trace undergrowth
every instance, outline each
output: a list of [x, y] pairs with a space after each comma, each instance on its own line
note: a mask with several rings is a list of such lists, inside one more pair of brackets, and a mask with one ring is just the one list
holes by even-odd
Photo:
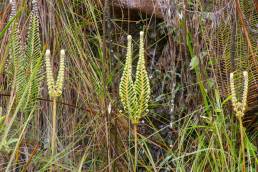
[[[61, 1], [17, 1], [10, 1], [12, 5], [6, 3], [1, 13], [0, 34], [0, 90], [0, 171], [79, 171], [165, 171], [195, 172], [210, 171], [219, 172], [226, 171], [230, 172], [241, 171], [255, 172], [258, 168], [257, 149], [257, 122], [250, 122], [253, 118], [238, 119], [232, 106], [232, 99], [234, 105], [234, 95], [226, 95], [221, 92], [221, 86], [216, 77], [215, 61], [213, 57], [217, 52], [211, 48], [217, 33], [209, 32], [213, 25], [205, 21], [204, 5], [201, 1], [184, 1], [184, 6], [180, 7], [173, 18], [166, 18], [165, 21], [142, 13], [136, 14], [109, 7], [107, 2], [103, 5], [91, 0]], [[120, 78], [126, 76], [126, 68], [131, 87], [133, 100], [124, 99], [124, 90], [119, 89]], [[126, 58], [126, 35], [132, 35], [134, 45], [129, 52], [130, 59]], [[145, 37], [141, 36], [139, 57], [135, 55], [138, 50], [138, 32], [145, 30]], [[65, 49], [65, 61], [56, 55], [61, 49]], [[46, 78], [44, 65], [52, 71], [50, 78]], [[44, 58], [47, 49], [51, 49], [51, 58], [49, 53], [45, 65]], [[248, 74], [252, 80], [256, 76], [248, 69]], [[63, 76], [56, 74], [59, 68]], [[243, 113], [247, 113], [247, 109], [242, 107]], [[251, 117], [258, 114], [252, 111]], [[136, 71], [136, 77], [130, 75]], [[54, 77], [60, 84], [54, 83]], [[242, 78], [237, 75], [237, 82]], [[138, 90], [145, 92], [142, 96]], [[248, 122], [252, 127], [246, 127]], [[228, 80], [231, 73], [227, 73]], [[146, 82], [142, 85], [138, 81]], [[207, 8], [211, 9], [212, 3]], [[137, 135], [137, 140], [132, 139]]]

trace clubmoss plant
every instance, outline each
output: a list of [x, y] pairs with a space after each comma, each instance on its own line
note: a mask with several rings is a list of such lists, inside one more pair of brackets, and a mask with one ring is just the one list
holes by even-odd
[[120, 98], [123, 105], [124, 109], [128, 115], [133, 125], [134, 138], [135, 148], [135, 155], [134, 171], [136, 171], [137, 165], [137, 128], [139, 121], [147, 112], [148, 104], [150, 97], [150, 87], [149, 80], [145, 66], [144, 53], [144, 32], [140, 32], [140, 41], [139, 54], [139, 58], [136, 71], [136, 79], [133, 83], [132, 76], [132, 38], [130, 34], [127, 38], [128, 40], [126, 60], [124, 68], [122, 77], [120, 82], [119, 91]]
[[236, 92], [234, 82], [234, 73], [230, 73], [230, 85], [232, 98], [232, 102], [233, 110], [235, 111], [237, 119], [239, 120], [240, 129], [241, 145], [242, 163], [242, 171], [245, 172], [245, 153], [244, 136], [244, 131], [242, 119], [246, 110], [247, 103], [248, 87], [248, 73], [249, 72], [245, 71], [243, 73], [244, 82], [242, 98], [242, 102], [238, 101], [236, 96]]
[[59, 96], [61, 96], [63, 87], [64, 77], [64, 72], [65, 68], [64, 64], [65, 52], [63, 49], [60, 51], [60, 65], [56, 83], [54, 80], [51, 63], [50, 64], [50, 59], [51, 53], [49, 49], [46, 52], [45, 57], [46, 69], [46, 73], [48, 89], [49, 96], [50, 96], [53, 102], [52, 109], [52, 125], [51, 144], [51, 148], [52, 156], [55, 155], [56, 151], [57, 144], [56, 143], [57, 137], [56, 126], [57, 128], [56, 115], [56, 101]]

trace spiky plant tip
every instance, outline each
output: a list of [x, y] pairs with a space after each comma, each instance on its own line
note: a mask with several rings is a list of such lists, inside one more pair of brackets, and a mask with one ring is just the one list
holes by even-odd
[[51, 54], [51, 52], [48, 48], [46, 51], [46, 56], [49, 58]]
[[143, 63], [144, 61], [144, 33], [142, 30], [140, 33], [140, 41], [139, 54], [139, 59], [140, 57], [139, 61], [140, 59]]
[[49, 94], [51, 96], [55, 95], [54, 94], [54, 89], [55, 85], [54, 81], [53, 74], [50, 62], [50, 59], [51, 53], [49, 49], [47, 49], [45, 55], [46, 72], [47, 82]]
[[59, 69], [58, 76], [56, 84], [56, 88], [57, 94], [59, 97], [62, 93], [64, 78], [64, 71], [65, 67], [64, 65], [65, 51], [63, 48], [60, 52], [60, 65]]
[[140, 40], [139, 55], [139, 62], [137, 63], [143, 63], [143, 66], [145, 62], [144, 61], [144, 33], [142, 30], [140, 33]]
[[236, 95], [234, 83], [234, 73], [230, 73], [230, 85], [232, 100], [233, 105], [234, 107], [234, 103], [235, 105], [237, 101]]
[[63, 49], [61, 49], [60, 54], [61, 56], [65, 56], [65, 50]]
[[140, 38], [143, 38], [144, 36], [144, 31], [141, 31], [140, 34]]
[[244, 112], [246, 109], [247, 103], [248, 89], [248, 72], [246, 71], [243, 72], [244, 81], [243, 94], [242, 98], [243, 110]]
[[37, 2], [38, 4], [37, 0], [33, 0], [32, 3], [32, 8], [33, 12], [37, 12], [38, 8], [38, 6]]
[[248, 72], [247, 71], [243, 71], [243, 75], [244, 77], [248, 77]]
[[128, 41], [131, 41], [132, 40], [132, 36], [130, 35], [128, 35], [127, 38]]
[[32, 11], [34, 15], [36, 15], [37, 18], [38, 16], [38, 1], [37, 0], [33, 0], [32, 3]]
[[126, 64], [131, 63], [132, 49], [132, 37], [133, 36], [129, 35], [127, 37], [127, 49], [126, 60]]

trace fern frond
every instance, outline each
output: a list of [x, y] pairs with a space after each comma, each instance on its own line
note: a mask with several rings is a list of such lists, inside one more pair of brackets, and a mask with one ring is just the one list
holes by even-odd
[[[32, 2], [32, 11], [30, 16], [29, 29], [27, 37], [26, 50], [26, 56], [25, 61], [26, 65], [25, 74], [26, 77], [31, 78], [30, 87], [28, 91], [28, 98], [29, 102], [26, 106], [28, 107], [26, 108], [31, 108], [37, 102], [37, 98], [39, 94], [41, 79], [42, 81], [41, 71], [42, 61], [42, 57], [41, 52], [42, 48], [40, 39], [39, 30], [39, 18], [37, 2], [38, 1], [34, 0]], [[37, 62], [40, 66], [39, 68], [36, 66]], [[35, 72], [35, 76], [32, 75], [33, 70]]]
[[133, 83], [132, 78], [132, 39], [131, 35], [128, 35], [127, 40], [128, 40], [127, 51], [126, 60], [123, 72], [122, 77], [120, 82], [119, 91], [120, 98], [125, 110], [129, 112], [129, 114], [134, 114], [135, 112], [135, 107], [136, 97]]
[[[36, 64], [34, 66], [29, 78], [27, 78], [26, 82], [23, 86], [23, 90], [22, 88], [23, 93], [19, 99], [16, 101], [25, 101], [23, 102], [22, 102], [21, 111], [24, 112], [31, 111], [31, 108], [33, 108], [37, 102], [38, 95], [41, 82], [43, 78], [42, 74], [39, 74], [39, 71], [41, 71], [42, 65], [42, 57], [41, 55], [39, 59], [38, 57]], [[22, 99], [24, 92], [26, 92], [25, 99]]]
[[21, 97], [21, 95], [24, 91], [26, 80], [26, 76], [25, 78], [24, 71], [25, 67], [23, 63], [23, 60], [25, 56], [24, 53], [22, 46], [18, 24], [16, 21], [13, 25], [11, 32], [10, 30], [9, 47], [9, 53], [11, 62], [8, 66], [7, 70], [9, 74], [9, 77], [12, 78], [14, 83], [15, 83], [16, 95], [16, 100], [19, 100]]
[[27, 38], [26, 49], [26, 58], [31, 66], [30, 67], [30, 71], [34, 67], [38, 59], [41, 55], [41, 46], [39, 30], [39, 25], [38, 10], [37, 1], [33, 0], [32, 5], [32, 11], [30, 16], [29, 27]]
[[150, 98], [150, 88], [149, 79], [147, 73], [146, 66], [145, 68], [144, 51], [144, 32], [140, 32], [140, 41], [139, 54], [139, 58], [137, 66], [136, 75], [136, 80], [134, 84], [135, 89], [137, 98], [138, 99], [137, 118], [140, 118], [145, 114], [148, 107], [148, 102]]
[[[25, 99], [23, 99], [27, 101], [21, 104], [21, 111], [25, 111], [35, 105], [37, 100], [38, 94], [39, 94], [40, 82], [42, 78], [41, 69], [35, 66], [37, 64], [42, 65], [41, 45], [39, 31], [39, 23], [38, 14], [37, 1], [34, 0], [32, 3], [33, 8], [30, 16], [28, 33], [27, 36], [26, 46], [23, 47], [21, 42], [19, 30], [17, 26], [19, 24], [15, 24], [13, 28], [11, 33], [10, 54], [11, 58], [14, 59], [14, 72], [13, 72], [15, 80], [16, 90], [16, 102], [19, 102], [26, 88], [27, 92]], [[35, 72], [35, 75], [32, 75], [32, 72]]]
[[12, 30], [10, 34], [9, 45], [9, 54], [12, 61], [13, 66], [12, 68], [14, 75], [18, 73], [19, 73], [20, 69], [21, 71], [22, 66], [20, 62], [21, 62], [21, 58], [24, 57], [24, 54], [22, 50], [22, 46], [18, 24], [19, 23], [15, 22], [12, 28]]

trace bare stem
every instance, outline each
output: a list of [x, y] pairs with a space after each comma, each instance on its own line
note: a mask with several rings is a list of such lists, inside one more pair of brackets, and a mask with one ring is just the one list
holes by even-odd
[[[51, 143], [51, 149], [52, 157], [55, 156], [56, 152], [56, 141], [57, 137], [56, 128], [56, 97], [53, 98], [53, 102], [52, 117], [52, 128]], [[52, 171], [53, 166], [52, 166], [50, 171]]]
[[134, 158], [135, 156], [134, 161], [135, 159], [134, 168], [134, 172], [138, 171], [137, 170], [137, 165], [138, 157], [137, 142], [137, 125], [135, 124], [133, 125], [134, 139], [134, 143], [135, 149]]
[[246, 171], [245, 164], [245, 152], [244, 137], [244, 132], [242, 120], [242, 117], [239, 116], [238, 118], [240, 126], [240, 131], [241, 143], [241, 147], [242, 161], [242, 172], [245, 172]]

